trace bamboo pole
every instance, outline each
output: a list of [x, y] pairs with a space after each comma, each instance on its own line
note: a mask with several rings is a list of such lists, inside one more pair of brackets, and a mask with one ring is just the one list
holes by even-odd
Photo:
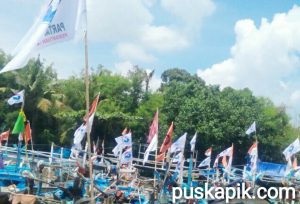
[[[88, 56], [88, 46], [87, 29], [84, 34], [84, 38], [85, 56], [85, 90], [86, 108], [86, 115], [89, 116], [89, 73]], [[95, 203], [94, 198], [94, 189], [93, 172], [93, 168], [91, 158], [91, 145], [90, 130], [89, 117], [88, 117], [86, 121], [87, 131], [87, 147], [89, 159], [89, 171], [90, 183], [91, 203], [93, 204]]]

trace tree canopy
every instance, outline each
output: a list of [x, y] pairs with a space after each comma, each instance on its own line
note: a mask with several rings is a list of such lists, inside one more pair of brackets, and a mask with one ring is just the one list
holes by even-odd
[[[254, 96], [250, 89], [237, 90], [230, 87], [222, 89], [216, 85], [207, 85], [200, 77], [191, 74], [184, 69], [174, 68], [164, 71], [161, 76], [162, 82], [158, 90], [149, 90], [149, 83], [153, 74], [137, 66], [133, 67], [126, 76], [114, 73], [100, 66], [90, 75], [90, 102], [100, 91], [100, 102], [98, 106], [92, 132], [92, 140], [105, 140], [106, 148], [115, 146], [114, 138], [120, 135], [125, 126], [133, 132], [133, 140], [136, 144], [145, 143], [151, 122], [156, 110], [159, 109], [159, 139], [161, 143], [171, 122], [174, 121], [173, 141], [186, 132], [188, 132], [188, 142], [197, 131], [198, 135], [196, 149], [200, 158], [204, 157], [204, 151], [211, 146], [215, 155], [233, 143], [235, 155], [234, 164], [246, 163], [244, 158], [248, 149], [255, 139], [254, 135], [248, 136], [244, 133], [254, 120], [257, 124], [257, 136], [259, 143], [259, 154], [261, 160], [278, 162], [283, 161], [282, 150], [297, 137], [297, 129], [291, 126], [290, 119], [284, 108], [275, 106], [270, 99]], [[0, 75], [0, 130], [12, 129], [20, 107], [19, 103], [9, 107], [6, 101], [15, 91], [25, 89], [25, 114], [32, 124], [33, 140], [34, 144], [47, 144], [53, 142], [70, 148], [75, 130], [82, 123], [82, 119], [85, 114], [84, 85], [82, 76], [73, 76], [67, 79], [58, 79], [56, 73], [51, 66], [46, 66], [38, 59], [32, 59], [24, 69]], [[4, 66], [8, 59], [4, 52], [0, 52], [0, 67]], [[16, 142], [18, 136], [12, 136], [10, 142]], [[186, 152], [190, 148], [187, 141]]]

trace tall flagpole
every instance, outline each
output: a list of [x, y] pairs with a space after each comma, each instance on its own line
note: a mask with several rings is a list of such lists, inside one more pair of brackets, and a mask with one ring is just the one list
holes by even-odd
[[[156, 160], [157, 156], [158, 140], [158, 131], [157, 133], [157, 140], [155, 154], [154, 162], [155, 162], [154, 177], [154, 192], [156, 189], [156, 175], [155, 177], [157, 169], [157, 164]], [[157, 109], [157, 118], [158, 116], [158, 107]], [[158, 121], [157, 122], [158, 124]]]
[[89, 75], [88, 56], [88, 48], [87, 29], [84, 34], [84, 38], [85, 54], [85, 89], [86, 107], [86, 115], [88, 116], [86, 121], [87, 133], [88, 148], [89, 164], [89, 173], [90, 179], [91, 203], [94, 204], [94, 193], [93, 168], [91, 158], [91, 142], [90, 133], [89, 114]]
[[[19, 133], [18, 140], [18, 145], [17, 158], [16, 171], [19, 166], [21, 161], [21, 143], [22, 133]], [[24, 92], [23, 101], [21, 107], [21, 111], [23, 111], [25, 103], [25, 94]]]

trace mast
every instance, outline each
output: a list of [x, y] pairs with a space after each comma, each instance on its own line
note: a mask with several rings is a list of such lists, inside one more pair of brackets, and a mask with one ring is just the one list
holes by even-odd
[[[157, 155], [158, 141], [157, 142], [155, 152], [155, 159], [154, 160], [155, 164], [154, 173], [154, 192], [156, 192], [156, 178], [157, 164], [157, 160], [156, 162]], [[157, 141], [158, 139], [158, 131], [157, 133]], [[157, 116], [158, 114], [158, 107], [157, 109]]]
[[[84, 37], [85, 56], [85, 90], [86, 108], [86, 114], [88, 117], [89, 113], [89, 78], [88, 51], [88, 45], [87, 30], [85, 30]], [[90, 130], [89, 117], [86, 121], [87, 131], [87, 139], [88, 145], [87, 145], [89, 160], [89, 175], [90, 179], [91, 203], [94, 204], [94, 189], [93, 172], [93, 168], [91, 158], [91, 145]]]

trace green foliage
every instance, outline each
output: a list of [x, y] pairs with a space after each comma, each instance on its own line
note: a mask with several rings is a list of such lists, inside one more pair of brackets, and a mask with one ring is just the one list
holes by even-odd
[[[119, 136], [125, 127], [132, 130], [134, 143], [145, 143], [155, 111], [159, 109], [159, 140], [162, 142], [171, 122], [174, 121], [174, 128], [173, 141], [187, 131], [189, 141], [195, 132], [199, 132], [196, 147], [200, 158], [204, 157], [203, 153], [208, 147], [212, 146], [215, 154], [234, 143], [235, 158], [234, 163], [244, 163], [247, 150], [255, 139], [254, 135], [249, 137], [244, 133], [253, 121], [257, 121], [257, 135], [259, 143], [259, 155], [262, 160], [271, 161], [282, 161], [281, 151], [297, 137], [297, 130], [290, 125], [290, 120], [283, 107], [277, 107], [267, 98], [255, 97], [249, 89], [236, 90], [228, 87], [221, 90], [218, 86], [209, 86], [199, 77], [179, 68], [169, 69], [162, 73], [162, 83], [160, 89], [156, 91], [149, 91], [149, 84], [154, 72], [147, 72], [136, 65], [126, 76], [115, 74], [100, 66], [90, 75], [90, 102], [100, 91], [100, 102], [97, 109], [92, 131], [92, 140], [105, 140], [106, 148], [115, 146], [114, 137]], [[15, 91], [25, 89], [26, 93], [24, 111], [32, 126], [34, 144], [48, 144], [52, 142], [66, 146], [71, 146], [74, 132], [82, 122], [85, 114], [85, 85], [82, 77], [73, 76], [67, 79], [57, 79], [56, 73], [51, 66], [46, 67], [38, 60], [31, 60], [25, 68], [16, 72], [10, 72], [0, 76], [0, 131], [12, 128], [18, 115], [20, 104], [9, 106], [6, 101]], [[0, 67], [4, 66], [8, 58], [4, 52], [0, 52]], [[16, 142], [17, 136], [13, 136], [11, 141]], [[187, 143], [186, 150], [190, 148]]]

